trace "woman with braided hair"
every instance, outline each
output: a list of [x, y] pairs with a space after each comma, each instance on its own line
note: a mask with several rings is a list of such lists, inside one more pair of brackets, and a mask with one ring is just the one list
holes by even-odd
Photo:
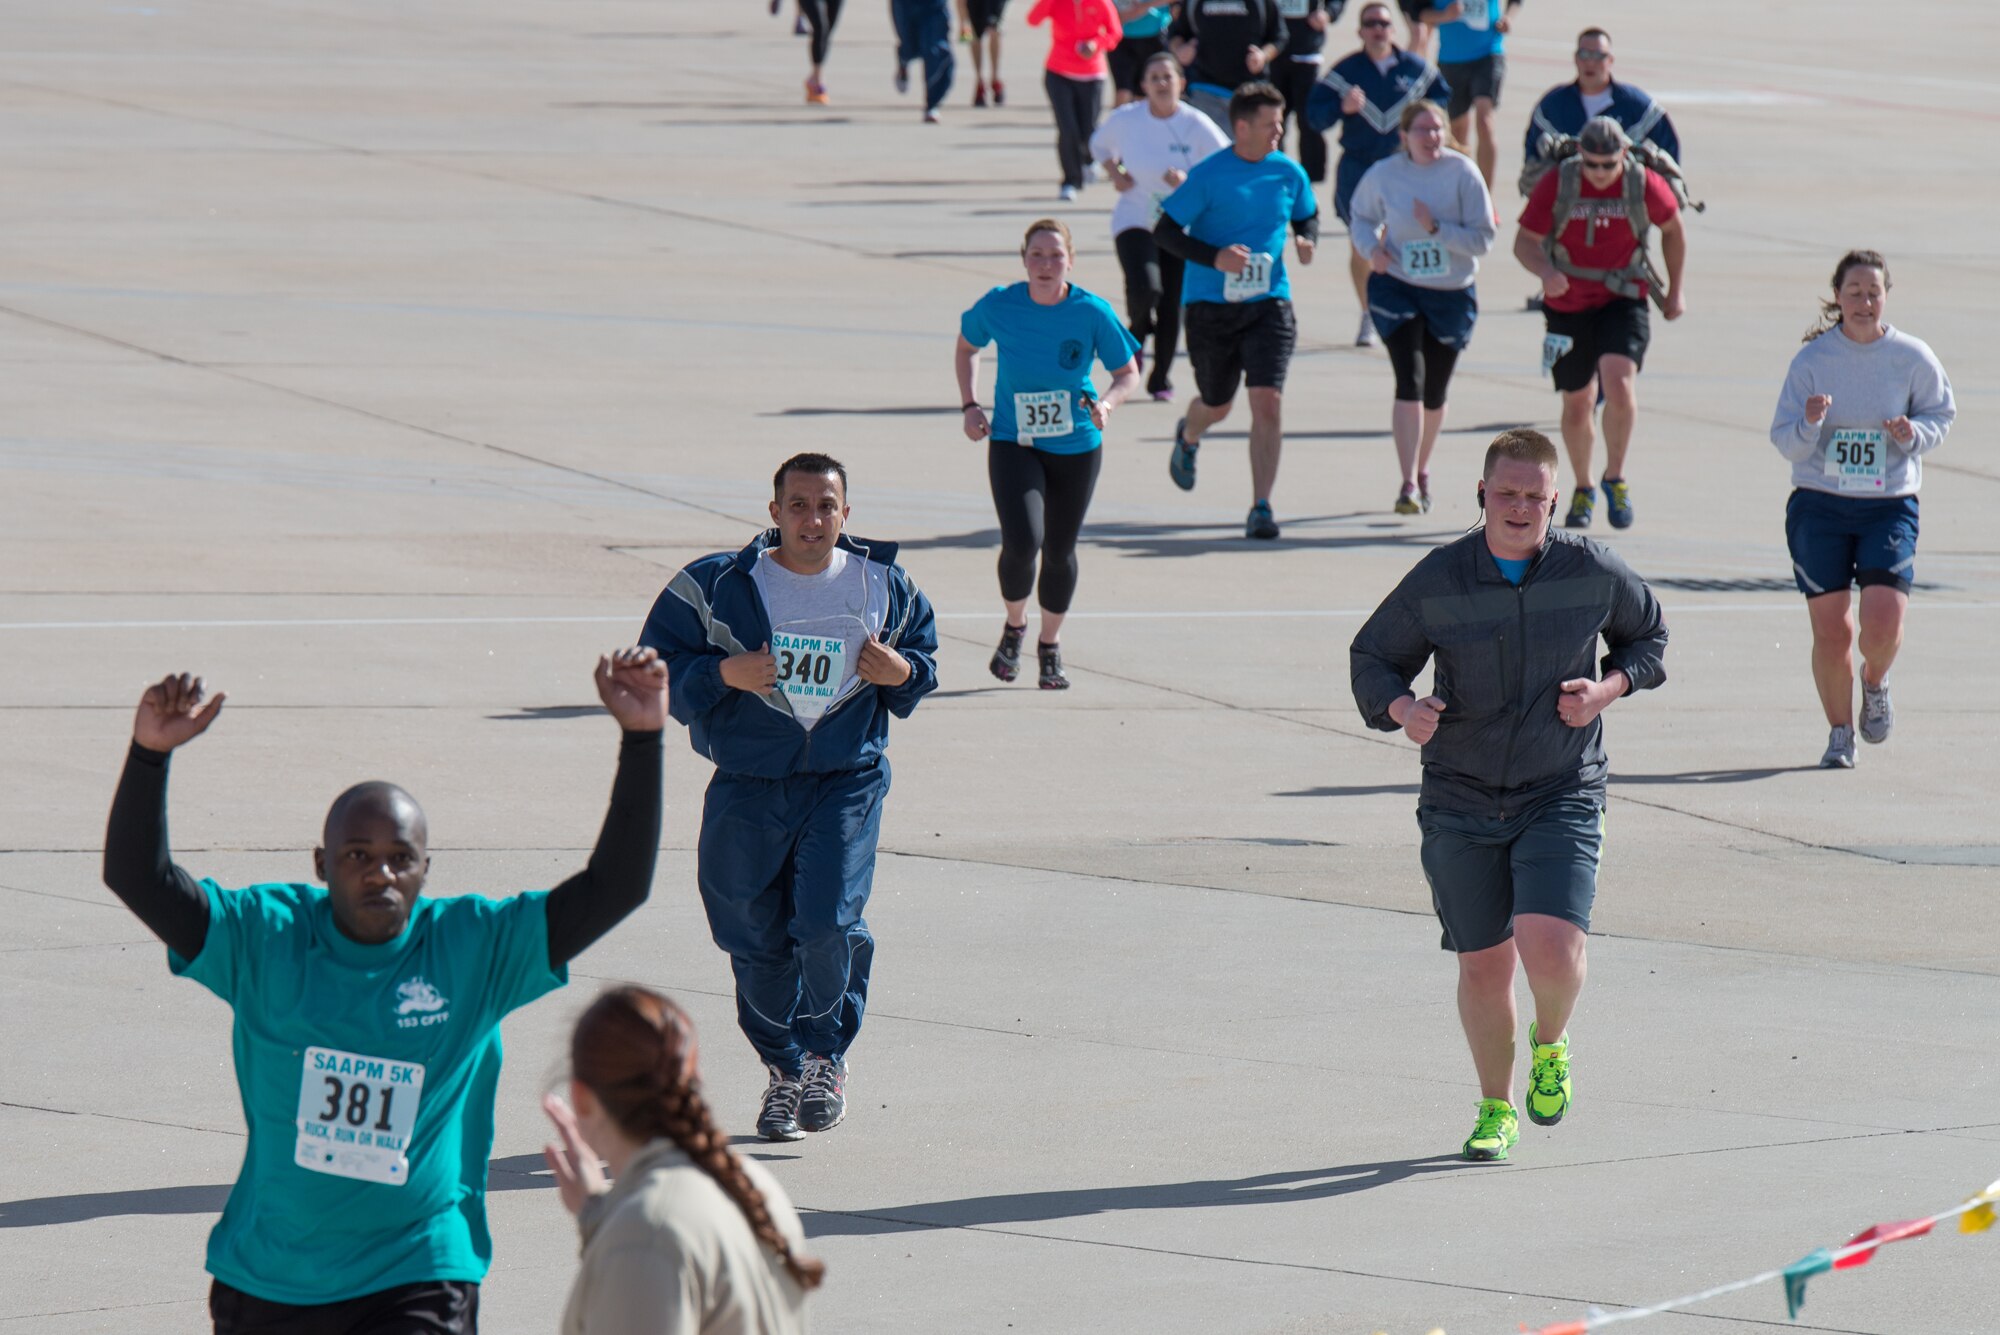
[[[543, 1103], [561, 1138], [544, 1148], [565, 1205], [577, 1218], [582, 1238], [581, 1267], [564, 1313], [563, 1335], [795, 1335], [806, 1330], [803, 1295], [823, 1281], [824, 1264], [803, 1254], [804, 1236], [796, 1210], [763, 1166], [739, 1157], [715, 1123], [700, 1091], [695, 1033], [686, 1012], [669, 999], [639, 986], [607, 989], [581, 1017], [572, 1036], [570, 1104], [551, 1093]], [[607, 1183], [599, 1156], [612, 1172]]]

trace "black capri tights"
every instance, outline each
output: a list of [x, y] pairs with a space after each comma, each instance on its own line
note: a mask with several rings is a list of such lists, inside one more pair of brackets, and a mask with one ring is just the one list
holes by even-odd
[[1395, 373], [1395, 400], [1409, 402], [1421, 400], [1425, 409], [1436, 411], [1445, 407], [1448, 387], [1459, 352], [1432, 336], [1425, 321], [1419, 316], [1405, 321], [1382, 339]]
[[1170, 387], [1170, 374], [1179, 342], [1185, 261], [1180, 257], [1158, 249], [1150, 230], [1135, 227], [1122, 230], [1113, 240], [1124, 274], [1130, 333], [1143, 345], [1149, 336], [1154, 338], [1154, 359], [1148, 378], [1148, 392], [1156, 392]]
[[798, 0], [799, 7], [807, 21], [810, 32], [810, 62], [817, 67], [825, 63], [833, 31], [839, 19], [843, 0]]
[[[1052, 613], [1067, 614], [1078, 582], [1077, 540], [1101, 469], [1102, 448], [1066, 455], [1048, 453], [1008, 441], [989, 441], [989, 478], [1003, 539], [997, 570], [1002, 598], [1008, 602], [1023, 601], [1036, 590], [1040, 608]], [[1038, 591], [1036, 568], [1038, 553], [1041, 560]]]

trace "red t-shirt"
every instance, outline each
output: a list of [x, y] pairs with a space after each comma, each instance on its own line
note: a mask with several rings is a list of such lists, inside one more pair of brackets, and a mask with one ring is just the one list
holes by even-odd
[[[1576, 206], [1560, 238], [1572, 263], [1583, 268], [1620, 269], [1634, 253], [1635, 241], [1623, 201], [1623, 176], [1602, 188], [1596, 187], [1585, 176]], [[1520, 227], [1546, 236], [1554, 224], [1554, 206], [1559, 184], [1559, 170], [1549, 170], [1536, 185], [1519, 219]], [[1571, 276], [1568, 289], [1562, 296], [1547, 299], [1547, 308], [1560, 312], [1577, 312], [1601, 308], [1618, 298], [1601, 283]], [[1671, 188], [1659, 174], [1646, 168], [1645, 206], [1652, 225], [1659, 228], [1678, 215], [1678, 205]], [[1646, 294], [1647, 282], [1638, 280], [1642, 299]]]

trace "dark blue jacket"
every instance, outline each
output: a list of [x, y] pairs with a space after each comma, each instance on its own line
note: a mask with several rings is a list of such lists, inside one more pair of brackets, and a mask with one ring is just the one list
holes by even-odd
[[[1367, 164], [1379, 161], [1399, 149], [1400, 117], [1406, 104], [1421, 98], [1446, 106], [1450, 95], [1449, 86], [1437, 69], [1418, 56], [1397, 48], [1397, 62], [1385, 75], [1363, 49], [1353, 52], [1334, 64], [1313, 88], [1309, 96], [1305, 119], [1312, 128], [1323, 131], [1340, 121], [1343, 155]], [[1362, 87], [1366, 100], [1360, 112], [1350, 116], [1342, 114], [1341, 105], [1350, 87]]]
[[[1610, 86], [1612, 101], [1604, 113], [1619, 123], [1635, 143], [1649, 141], [1681, 162], [1681, 149], [1676, 132], [1665, 110], [1640, 88], [1613, 80]], [[1527, 130], [1524, 159], [1531, 163], [1539, 158], [1538, 146], [1544, 135], [1577, 136], [1587, 121], [1579, 88], [1574, 82], [1551, 89], [1535, 107]]]
[[888, 570], [889, 602], [881, 639], [911, 663], [911, 677], [899, 687], [880, 687], [863, 682], [827, 710], [810, 731], [798, 721], [781, 690], [760, 693], [736, 690], [723, 683], [719, 669], [724, 657], [758, 649], [771, 640], [769, 617], [752, 575], [761, 551], [777, 543], [777, 530], [769, 530], [738, 552], [705, 556], [681, 569], [656, 600], [639, 641], [663, 655], [669, 670], [669, 713], [688, 728], [692, 748], [727, 773], [763, 778], [858, 769], [875, 762], [886, 746], [889, 714], [908, 718], [920, 699], [937, 688], [935, 615], [927, 598], [895, 562], [897, 546], [839, 537], [838, 545], [852, 555]]

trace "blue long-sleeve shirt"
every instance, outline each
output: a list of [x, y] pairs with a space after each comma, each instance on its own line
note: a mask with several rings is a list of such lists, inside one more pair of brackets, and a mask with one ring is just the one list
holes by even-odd
[[[1618, 122], [1636, 144], [1649, 141], [1681, 162], [1681, 146], [1672, 122], [1663, 107], [1639, 88], [1613, 80], [1610, 84], [1611, 103], [1602, 113]], [[1575, 137], [1591, 117], [1585, 111], [1582, 92], [1575, 82], [1555, 87], [1543, 96], [1531, 115], [1526, 135], [1524, 160], [1531, 163], [1540, 159], [1539, 146], [1544, 135]]]
[[[1439, 71], [1420, 57], [1395, 48], [1395, 61], [1385, 73], [1364, 50], [1355, 51], [1334, 64], [1311, 90], [1306, 110], [1306, 122], [1322, 132], [1339, 122], [1343, 156], [1365, 163], [1376, 162], [1399, 150], [1400, 116], [1410, 102], [1424, 98], [1445, 106], [1451, 90]], [[1344, 113], [1341, 106], [1350, 88], [1361, 87], [1366, 99], [1361, 109], [1351, 116]]]

